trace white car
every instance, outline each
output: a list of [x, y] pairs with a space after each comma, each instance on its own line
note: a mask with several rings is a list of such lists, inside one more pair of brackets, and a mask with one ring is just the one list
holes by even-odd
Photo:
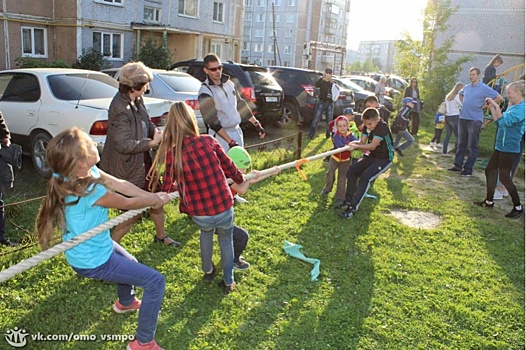
[[[186, 73], [175, 71], [170, 71], [158, 69], [152, 69], [153, 79], [149, 85], [149, 89], [146, 91], [145, 96], [173, 101], [180, 101], [184, 102], [194, 110], [199, 128], [200, 134], [207, 134], [208, 131], [203, 120], [199, 107], [198, 98], [198, 92], [201, 86], [201, 81]], [[103, 69], [102, 72], [111, 76], [118, 81], [120, 74], [120, 68]]]
[[[45, 152], [47, 144], [51, 138], [66, 129], [75, 126], [87, 132], [98, 145], [99, 151], [103, 148], [106, 136], [108, 124], [108, 111], [111, 101], [118, 91], [118, 84], [114, 79], [103, 73], [94, 71], [62, 68], [9, 69], [0, 72], [0, 110], [12, 135], [12, 142], [22, 145], [25, 154], [29, 154], [38, 174], [45, 177], [51, 176], [51, 171], [46, 163]], [[171, 104], [169, 101], [151, 98], [145, 98], [145, 104], [152, 121], [157, 125], [161, 125], [163, 113], [167, 112]]]

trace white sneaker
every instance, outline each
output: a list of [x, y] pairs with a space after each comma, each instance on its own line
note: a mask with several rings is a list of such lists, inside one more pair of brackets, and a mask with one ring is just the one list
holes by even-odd
[[436, 143], [434, 142], [430, 142], [430, 144], [428, 144], [432, 147], [435, 147], [436, 145]]
[[497, 190], [495, 190], [493, 199], [496, 200], [502, 200], [503, 198], [503, 193]]
[[246, 204], [244, 203], [248, 203], [248, 201], [242, 197], [237, 194], [234, 196], [234, 200], [239, 203]]
[[442, 143], [438, 143], [437, 142], [436, 147], [441, 148], [443, 147], [443, 144]]
[[502, 191], [502, 195], [506, 197], [509, 196], [509, 192], [505, 189]]

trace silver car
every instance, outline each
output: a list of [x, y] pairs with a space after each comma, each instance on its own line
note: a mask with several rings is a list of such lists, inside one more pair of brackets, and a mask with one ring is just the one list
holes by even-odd
[[[29, 154], [38, 174], [45, 177], [51, 177], [51, 171], [46, 163], [45, 150], [50, 139], [65, 129], [75, 126], [80, 128], [87, 133], [98, 145], [99, 150], [102, 150], [106, 136], [108, 124], [108, 110], [111, 102], [118, 91], [118, 83], [106, 74], [100, 72], [76, 69], [60, 68], [32, 68], [0, 71], [0, 108], [12, 137], [12, 142], [22, 145], [25, 154]], [[169, 110], [170, 102], [165, 100], [150, 98], [145, 98], [144, 102], [151, 119], [156, 125], [160, 125], [162, 121], [162, 115]]]
[[[153, 79], [148, 90], [144, 96], [173, 101], [180, 101], [184, 102], [194, 110], [199, 128], [200, 133], [207, 134], [207, 129], [203, 120], [199, 107], [198, 98], [198, 94], [201, 84], [199, 80], [186, 73], [174, 71], [169, 71], [157, 69], [153, 69]], [[118, 80], [120, 75], [120, 68], [110, 68], [101, 71], [107, 74]]]

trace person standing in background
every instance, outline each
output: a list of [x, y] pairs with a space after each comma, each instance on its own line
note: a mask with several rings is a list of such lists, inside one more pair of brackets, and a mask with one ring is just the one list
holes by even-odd
[[445, 136], [442, 150], [442, 154], [445, 155], [448, 153], [448, 147], [451, 134], [454, 134], [455, 138], [455, 151], [458, 147], [458, 122], [460, 113], [460, 109], [462, 105], [459, 95], [460, 90], [464, 87], [464, 84], [460, 82], [457, 82], [451, 91], [446, 95], [445, 101], [445, 124], [446, 132]]
[[[314, 115], [310, 128], [308, 138], [312, 140], [315, 136], [316, 131], [319, 122], [324, 112], [326, 116], [327, 125], [331, 122], [333, 118], [334, 105], [332, 93], [333, 80], [332, 79], [332, 72], [333, 72], [331, 68], [326, 68], [325, 72], [321, 78], [316, 81], [314, 86], [319, 90], [318, 97], [318, 101], [315, 108]], [[326, 131], [326, 138], [330, 138], [330, 132], [328, 126], [327, 126]]]
[[387, 77], [385, 76], [381, 76], [379, 81], [375, 86], [375, 90], [374, 92], [380, 104], [384, 105], [385, 100], [384, 98], [388, 93], [386, 88], [387, 82]]
[[415, 102], [414, 108], [411, 110], [410, 115], [411, 124], [410, 133], [411, 135], [416, 136], [419, 130], [420, 118], [421, 104], [417, 78], [412, 77], [411, 81], [410, 86], [407, 87], [404, 93], [404, 97], [411, 97]]
[[[2, 182], [0, 180], [0, 246], [16, 246], [19, 244], [10, 240], [5, 237], [5, 214], [3, 196], [2, 186]], [[1, 143], [0, 147], [10, 147], [11, 143], [11, 135], [9, 130], [5, 122], [5, 119], [0, 111], [0, 141]]]
[[500, 76], [496, 74], [496, 68], [503, 64], [503, 60], [501, 56], [497, 53], [491, 60], [489, 64], [485, 67], [482, 82], [485, 84], [487, 84], [492, 80]]

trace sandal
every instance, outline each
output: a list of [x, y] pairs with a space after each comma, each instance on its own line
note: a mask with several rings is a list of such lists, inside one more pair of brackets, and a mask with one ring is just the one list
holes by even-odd
[[172, 239], [166, 235], [165, 237], [161, 239], [154, 236], [154, 242], [159, 243], [165, 245], [172, 246], [176, 248], [177, 248], [181, 247], [181, 243], [176, 241]]

